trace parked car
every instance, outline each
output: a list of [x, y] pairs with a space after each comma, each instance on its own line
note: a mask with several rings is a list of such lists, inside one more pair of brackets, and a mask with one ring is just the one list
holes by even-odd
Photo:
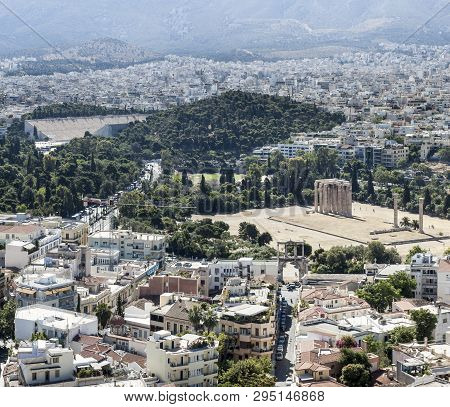
[[281, 361], [283, 358], [283, 353], [281, 352], [277, 352], [276, 355], [276, 359], [277, 361]]

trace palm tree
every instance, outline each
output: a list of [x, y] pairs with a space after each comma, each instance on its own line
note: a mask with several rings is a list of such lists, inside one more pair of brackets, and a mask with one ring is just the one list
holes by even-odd
[[412, 222], [412, 228], [415, 230], [419, 229], [419, 224], [418, 220], [414, 219]]
[[196, 305], [194, 305], [188, 312], [189, 321], [190, 321], [193, 327], [195, 332], [197, 332], [200, 328], [202, 324], [203, 314], [203, 312], [200, 306]]
[[403, 217], [401, 220], [400, 224], [401, 226], [406, 228], [411, 226], [411, 223], [409, 218], [407, 217]]
[[218, 318], [216, 312], [211, 308], [209, 308], [204, 312], [203, 317], [203, 324], [207, 330], [208, 334], [212, 331], [217, 324], [218, 322]]

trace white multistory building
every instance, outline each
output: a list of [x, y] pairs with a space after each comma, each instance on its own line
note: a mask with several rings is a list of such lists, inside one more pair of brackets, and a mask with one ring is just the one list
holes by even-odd
[[169, 383], [178, 387], [213, 387], [217, 386], [218, 364], [218, 342], [208, 342], [206, 338], [192, 334], [186, 334], [180, 337], [172, 334], [168, 331], [161, 330], [153, 334], [149, 339], [147, 343], [147, 366], [148, 374], [157, 378], [163, 383]]
[[437, 273], [437, 300], [450, 305], [450, 256], [440, 259], [438, 268]]
[[415, 298], [420, 299], [424, 299], [430, 301], [437, 301], [437, 289], [438, 285], [437, 276], [437, 271], [439, 266], [438, 259], [430, 253], [417, 253], [411, 259], [411, 277], [415, 278], [416, 282], [416, 287], [414, 291]]
[[228, 279], [232, 277], [237, 277], [246, 278], [252, 280], [259, 280], [269, 282], [275, 282], [278, 277], [278, 264], [277, 260], [255, 260], [252, 258], [241, 258], [237, 260], [218, 260], [214, 261], [208, 265], [209, 271], [209, 289], [213, 292], [221, 291], [224, 287]]
[[161, 235], [146, 234], [133, 232], [130, 230], [115, 230], [111, 231], [100, 231], [93, 234], [88, 237], [88, 245], [95, 249], [111, 249], [112, 253], [116, 250], [119, 250], [121, 259], [148, 260], [153, 260], [158, 261], [161, 266], [164, 260], [166, 243], [165, 236]]
[[70, 310], [74, 310], [76, 293], [74, 280], [65, 278], [58, 277], [54, 274], [50, 273], [41, 274], [22, 275], [15, 280], [16, 287], [15, 292], [17, 306], [22, 307], [37, 304], [41, 304], [53, 307]]
[[70, 381], [74, 379], [74, 360], [73, 349], [64, 348], [55, 341], [38, 340], [29, 344], [25, 343], [20, 345], [17, 354], [17, 358], [19, 369], [19, 383], [26, 386], [48, 385], [66, 381]]

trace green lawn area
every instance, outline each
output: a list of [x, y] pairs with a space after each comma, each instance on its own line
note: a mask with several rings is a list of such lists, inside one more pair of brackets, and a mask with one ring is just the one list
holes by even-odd
[[[205, 177], [205, 180], [210, 184], [218, 184], [219, 182], [220, 177], [220, 173], [218, 173], [210, 174], [206, 173], [202, 175], [206, 176]], [[200, 183], [202, 174], [199, 173], [197, 174], [190, 174], [189, 176], [192, 181], [194, 185], [198, 185]], [[237, 182], [241, 181], [244, 176], [243, 174], [235, 174], [235, 181]]]

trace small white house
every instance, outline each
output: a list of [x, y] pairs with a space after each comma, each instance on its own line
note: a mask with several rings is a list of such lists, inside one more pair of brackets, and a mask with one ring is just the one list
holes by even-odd
[[19, 380], [22, 384], [27, 386], [44, 385], [73, 380], [74, 376], [73, 353], [71, 349], [64, 348], [57, 344], [57, 341], [51, 341], [39, 340], [19, 347], [17, 356], [19, 367]]

